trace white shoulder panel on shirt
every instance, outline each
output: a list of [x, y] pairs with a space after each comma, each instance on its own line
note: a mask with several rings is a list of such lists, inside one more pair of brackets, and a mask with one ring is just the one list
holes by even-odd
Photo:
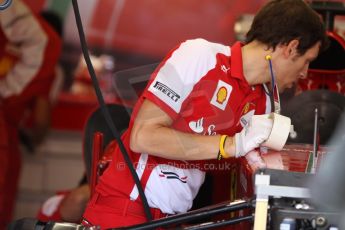
[[160, 69], [155, 79], [151, 84], [148, 90], [158, 97], [174, 110], [177, 114], [180, 110], [183, 102], [191, 92], [195, 84], [201, 80], [209, 71], [215, 67], [217, 62], [216, 55], [219, 54], [223, 54], [230, 57], [230, 47], [220, 44], [210, 42], [203, 39], [195, 39], [193, 40], [188, 40], [180, 45], [181, 46], [172, 53], [172, 55]]

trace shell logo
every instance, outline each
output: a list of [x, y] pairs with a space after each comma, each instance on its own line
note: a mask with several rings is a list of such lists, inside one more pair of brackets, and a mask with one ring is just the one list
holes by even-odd
[[224, 104], [222, 103], [226, 100], [227, 96], [228, 93], [226, 88], [223, 86], [221, 87], [220, 87], [217, 93], [217, 102], [220, 104]]
[[218, 84], [217, 87], [214, 92], [211, 100], [210, 103], [211, 104], [220, 109], [224, 111], [228, 103], [230, 96], [232, 92], [232, 86], [225, 82], [221, 80], [218, 80]]

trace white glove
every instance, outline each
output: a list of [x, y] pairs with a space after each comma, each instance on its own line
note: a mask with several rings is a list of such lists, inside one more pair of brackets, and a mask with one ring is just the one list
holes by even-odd
[[240, 157], [245, 155], [256, 148], [265, 141], [267, 140], [271, 132], [273, 124], [273, 120], [268, 117], [268, 115], [253, 115], [247, 125], [243, 129], [240, 133], [235, 133], [235, 141], [236, 149], [235, 156]]

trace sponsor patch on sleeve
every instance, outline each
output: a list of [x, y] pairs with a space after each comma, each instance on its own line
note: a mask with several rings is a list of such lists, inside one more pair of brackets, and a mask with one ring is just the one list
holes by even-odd
[[176, 92], [168, 86], [162, 82], [156, 79], [156, 80], [152, 82], [148, 90], [158, 97], [177, 112], [180, 108], [181, 100], [181, 96]]

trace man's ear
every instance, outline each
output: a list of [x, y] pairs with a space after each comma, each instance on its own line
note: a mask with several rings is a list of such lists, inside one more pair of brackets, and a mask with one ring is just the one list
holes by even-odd
[[287, 57], [294, 57], [298, 55], [298, 53], [297, 48], [299, 44], [299, 40], [295, 39], [291, 40], [286, 46], [284, 51], [284, 55]]

